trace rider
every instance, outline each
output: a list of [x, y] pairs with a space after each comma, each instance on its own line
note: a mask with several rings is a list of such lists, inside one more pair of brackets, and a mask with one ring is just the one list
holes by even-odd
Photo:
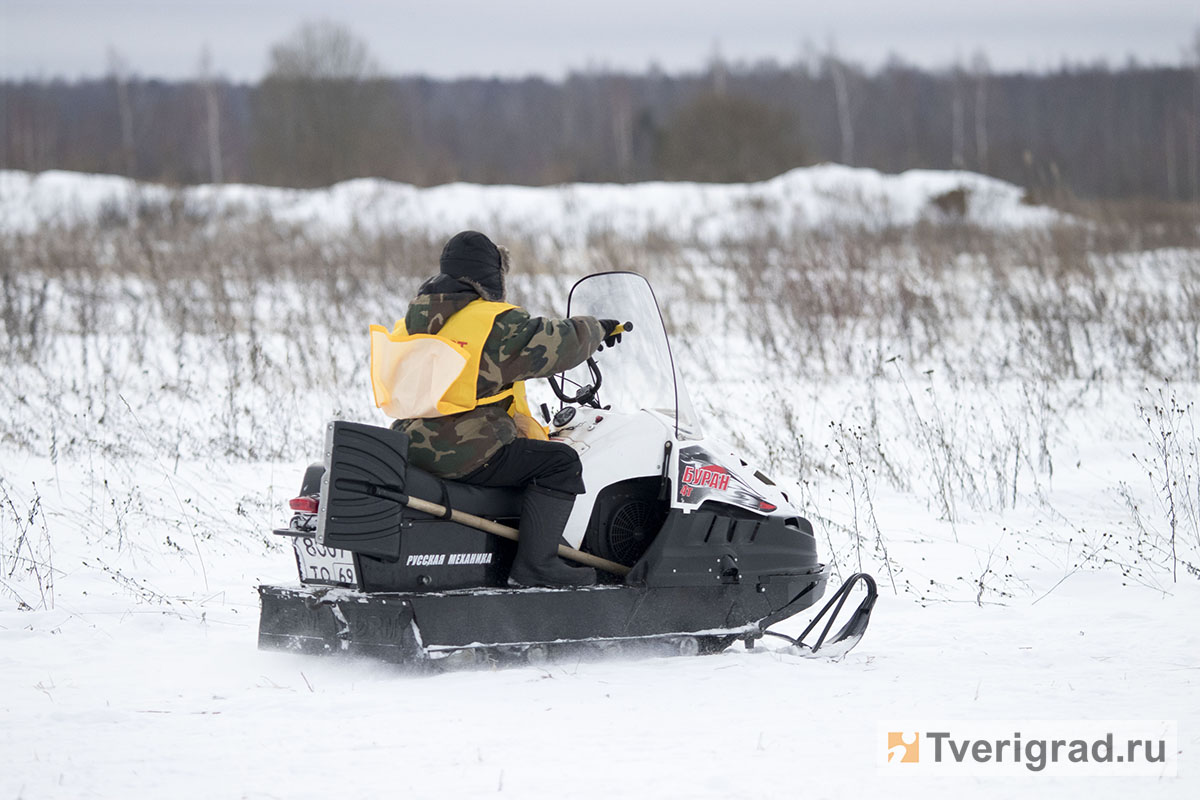
[[[522, 426], [536, 438], [524, 438], [510, 412], [516, 400], [507, 391], [520, 381], [553, 375], [583, 363], [603, 343], [611, 346], [619, 340], [618, 321], [583, 316], [560, 319], [536, 317], [515, 306], [497, 314], [483, 344], [475, 397], [487, 401], [468, 411], [440, 417], [400, 420], [392, 425], [410, 436], [409, 458], [412, 465], [456, 482], [495, 487], [524, 487], [517, 552], [508, 583], [519, 586], [586, 586], [596, 582], [595, 570], [566, 564], [557, 557], [558, 544], [577, 495], [585, 491], [580, 459], [573, 447], [544, 439], [544, 429]], [[408, 334], [437, 334], [452, 316], [474, 302], [503, 303], [509, 252], [480, 232], [466, 230], [451, 237], [441, 253], [439, 274], [423, 282], [404, 319]], [[495, 395], [509, 395], [493, 402]]]

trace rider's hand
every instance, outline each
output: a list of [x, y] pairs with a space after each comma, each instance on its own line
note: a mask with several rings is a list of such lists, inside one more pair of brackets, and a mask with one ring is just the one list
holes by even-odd
[[618, 329], [622, 329], [622, 325], [618, 320], [608, 319], [602, 319], [598, 320], [602, 327], [604, 332], [603, 342], [601, 349], [605, 346], [612, 347], [621, 341], [621, 333]]

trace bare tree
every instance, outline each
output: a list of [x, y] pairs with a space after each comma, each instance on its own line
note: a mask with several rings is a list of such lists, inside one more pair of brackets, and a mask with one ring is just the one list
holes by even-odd
[[617, 176], [622, 180], [628, 180], [632, 177], [634, 125], [631, 91], [628, 78], [613, 76], [606, 81], [614, 146]]
[[357, 81], [375, 77], [379, 68], [369, 53], [367, 45], [344, 26], [330, 21], [306, 22], [288, 39], [273, 46], [270, 51], [268, 77], [278, 79]]
[[220, 110], [218, 88], [212, 75], [210, 50], [206, 45], [202, 50], [200, 62], [200, 85], [204, 95], [206, 116], [207, 150], [210, 180], [215, 184], [223, 183], [223, 163], [220, 136]]
[[712, 52], [709, 59], [707, 69], [712, 92], [718, 96], [726, 93], [728, 86], [728, 67], [721, 53], [719, 42], [714, 42]]
[[129, 72], [127, 62], [115, 48], [109, 47], [108, 54], [109, 74], [115, 85], [121, 133], [122, 153], [126, 175], [136, 177], [137, 160], [132, 107], [128, 83]]
[[952, 138], [951, 164], [956, 169], [965, 169], [965, 102], [964, 93], [965, 75], [960, 62], [956, 64], [951, 75], [952, 107], [951, 120]]
[[759, 102], [739, 95], [705, 92], [674, 115], [665, 125], [656, 161], [663, 177], [668, 179], [722, 182], [734, 182], [766, 179], [808, 162], [798, 134], [798, 120], [788, 112], [774, 110]]
[[1193, 93], [1192, 112], [1190, 116], [1190, 145], [1189, 150], [1190, 162], [1191, 196], [1192, 201], [1200, 204], [1200, 26], [1195, 31], [1190, 53], [1193, 69]]
[[831, 54], [828, 58], [826, 64], [833, 82], [838, 113], [838, 119], [841, 136], [841, 162], [848, 166], [853, 165], [854, 155], [854, 133], [846, 66], [835, 56]]
[[977, 51], [972, 60], [972, 70], [975, 81], [974, 123], [975, 131], [976, 161], [979, 171], [986, 173], [988, 169], [988, 144], [986, 118], [987, 104], [987, 82], [990, 69], [990, 65], [986, 54], [982, 51]]
[[329, 21], [303, 24], [292, 36], [270, 49], [268, 72], [260, 88], [259, 119], [256, 158], [261, 176], [269, 182], [316, 186], [365, 175], [389, 157], [378, 149], [393, 146], [394, 139], [373, 136], [385, 99], [384, 85], [378, 78], [378, 67], [368, 52], [366, 44], [343, 26]]

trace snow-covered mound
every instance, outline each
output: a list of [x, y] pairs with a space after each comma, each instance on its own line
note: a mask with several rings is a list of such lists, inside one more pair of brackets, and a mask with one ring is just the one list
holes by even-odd
[[468, 226], [513, 234], [550, 233], [560, 242], [582, 244], [590, 235], [613, 232], [636, 237], [652, 232], [703, 242], [734, 241], [765, 233], [783, 234], [834, 225], [876, 228], [910, 225], [922, 219], [958, 219], [987, 227], [1008, 228], [1045, 225], [1058, 217], [1056, 211], [1024, 204], [1021, 187], [975, 173], [913, 170], [897, 175], [831, 164], [797, 169], [765, 182], [736, 184], [652, 183], [632, 184], [571, 184], [551, 187], [487, 186], [458, 183], [429, 188], [375, 179], [350, 180], [325, 189], [300, 190], [241, 185], [210, 185], [177, 189], [111, 176], [50, 171], [38, 174], [0, 170], [0, 230], [31, 231], [40, 225], [88, 223], [116, 215], [119, 219], [141, 208], [180, 203], [187, 213], [199, 216], [248, 214], [335, 231], [360, 226], [366, 229], [447, 235]]

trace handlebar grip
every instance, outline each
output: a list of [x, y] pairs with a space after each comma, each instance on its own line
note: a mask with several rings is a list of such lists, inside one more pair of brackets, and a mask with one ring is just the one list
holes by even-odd
[[633, 331], [633, 326], [632, 322], [626, 322], [619, 325], [613, 332], [615, 334], [619, 334]]

